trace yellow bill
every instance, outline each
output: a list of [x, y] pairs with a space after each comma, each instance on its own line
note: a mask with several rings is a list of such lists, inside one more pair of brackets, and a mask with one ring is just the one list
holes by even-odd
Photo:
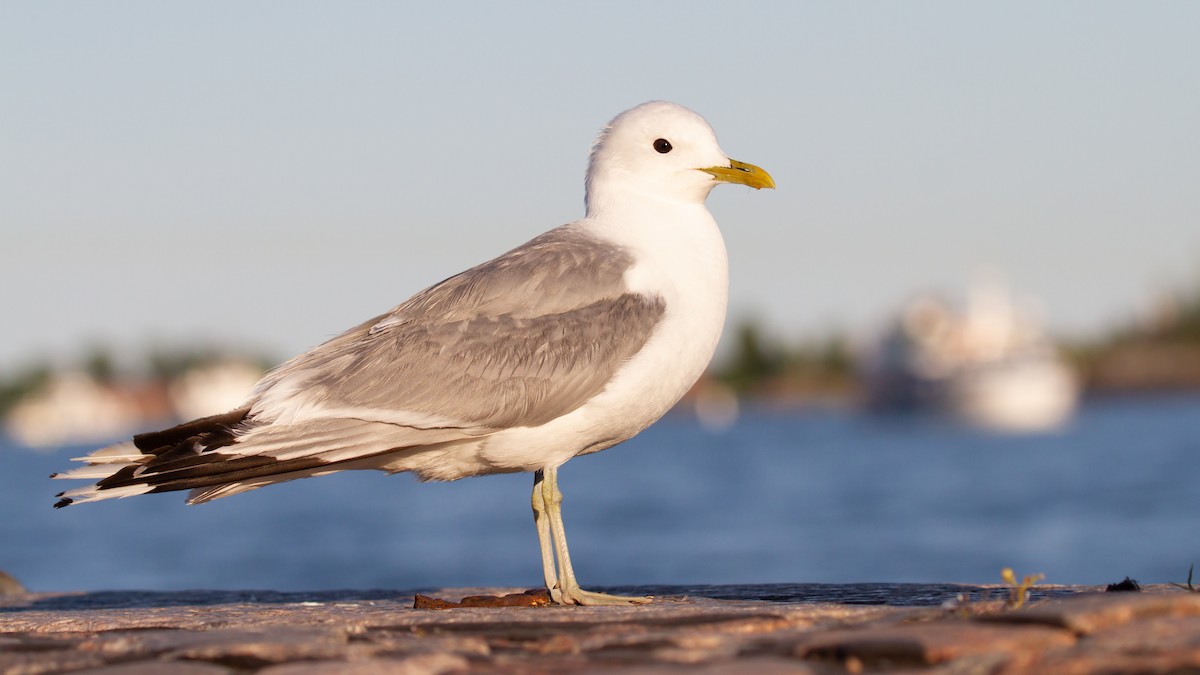
[[755, 189], [770, 188], [775, 188], [775, 183], [771, 176], [764, 170], [754, 165], [730, 159], [730, 167], [716, 167], [699, 169], [710, 174], [718, 181], [746, 185]]

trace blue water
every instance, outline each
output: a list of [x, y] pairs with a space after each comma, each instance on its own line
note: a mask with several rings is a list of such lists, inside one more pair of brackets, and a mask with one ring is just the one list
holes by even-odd
[[[559, 472], [575, 569], [584, 585], [805, 582], [998, 582], [1000, 568], [1011, 565], [1020, 574], [1043, 572], [1051, 583], [1100, 584], [1131, 576], [1145, 583], [1184, 580], [1189, 564], [1200, 559], [1200, 395], [1102, 400], [1088, 403], [1070, 427], [1049, 435], [1004, 436], [975, 431], [932, 419], [866, 417], [850, 411], [747, 412], [730, 431], [707, 433], [686, 415], [672, 415], [623, 446], [571, 461]], [[170, 589], [202, 588], [296, 590], [498, 585], [537, 586], [541, 573], [528, 499], [532, 478], [524, 474], [478, 478], [445, 484], [418, 484], [409, 477], [353, 472], [279, 485], [194, 507], [184, 506], [181, 494], [150, 495], [52, 510], [53, 494], [65, 486], [46, 477], [89, 447], [41, 453], [0, 444], [0, 566], [33, 590]]]

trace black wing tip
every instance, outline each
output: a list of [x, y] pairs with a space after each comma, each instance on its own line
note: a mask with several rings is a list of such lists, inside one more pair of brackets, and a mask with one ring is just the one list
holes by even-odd
[[56, 502], [53, 506], [55, 509], [62, 508], [70, 505], [74, 503], [74, 500], [70, 498], [63, 498]]
[[50, 473], [49, 478], [53, 479], [58, 477], [60, 474], [60, 472], [55, 472], [51, 474]]

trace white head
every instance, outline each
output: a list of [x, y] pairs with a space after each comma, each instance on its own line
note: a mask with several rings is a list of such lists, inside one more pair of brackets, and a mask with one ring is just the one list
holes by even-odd
[[719, 147], [715, 134], [703, 117], [679, 104], [663, 101], [651, 101], [626, 111], [615, 117], [601, 133], [592, 148], [586, 182], [586, 201], [588, 214], [592, 215], [604, 209], [607, 204], [637, 198], [696, 204], [703, 202], [712, 188], [720, 182], [741, 183], [755, 188], [774, 187], [772, 178], [760, 168], [730, 159]]

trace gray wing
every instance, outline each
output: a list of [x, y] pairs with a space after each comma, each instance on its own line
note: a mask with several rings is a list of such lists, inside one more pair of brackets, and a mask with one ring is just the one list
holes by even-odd
[[255, 391], [260, 400], [277, 388], [352, 418], [354, 409], [407, 412], [443, 421], [443, 425], [488, 429], [539, 425], [572, 411], [603, 390], [617, 369], [643, 347], [666, 310], [662, 299], [628, 292], [622, 276], [633, 262], [629, 252], [565, 226], [549, 232], [519, 248], [425, 290], [386, 314], [367, 322], [286, 363], [267, 377]]

